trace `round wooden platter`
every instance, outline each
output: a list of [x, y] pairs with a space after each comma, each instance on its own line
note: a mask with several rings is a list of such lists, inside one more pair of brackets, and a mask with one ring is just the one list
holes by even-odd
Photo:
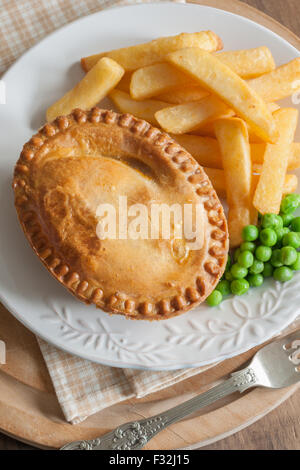
[[[97, 413], [79, 425], [70, 425], [65, 421], [55, 395], [53, 387], [34, 335], [22, 326], [4, 307], [0, 305], [0, 337], [7, 345], [7, 360], [5, 365], [0, 366], [0, 431], [22, 441], [41, 448], [57, 448], [70, 441], [95, 438], [125, 422], [150, 416], [182, 402], [206, 390], [238, 368], [254, 354], [255, 349], [206, 369], [197, 376], [138, 400], [132, 399]], [[192, 449], [207, 445], [242, 429], [251, 424], [272, 410], [293, 394], [298, 386], [294, 386], [281, 390], [255, 389], [242, 395], [238, 394], [233, 395], [172, 426], [155, 437], [148, 445], [147, 449]], [[203, 0], [192, 2], [218, 8], [244, 16], [267, 27], [283, 37], [300, 50], [300, 40], [296, 35], [266, 15], [245, 4], [235, 0]]]
[[[99, 436], [125, 422], [151, 416], [178, 404], [206, 390], [238, 368], [253, 355], [254, 350], [204, 370], [201, 374], [139, 400], [133, 399], [113, 406], [94, 415], [79, 425], [68, 424], [64, 419], [49, 376], [34, 335], [15, 319], [4, 307], [0, 305], [0, 334], [7, 347], [6, 365], [0, 366], [0, 431], [32, 445], [43, 448], [57, 448], [70, 441], [82, 439], [89, 439]], [[296, 386], [281, 390], [273, 390], [255, 389], [243, 395], [238, 393], [172, 426], [154, 438], [148, 445], [147, 449], [164, 449], [195, 448], [206, 445], [239, 430], [252, 423], [280, 404], [294, 392]]]

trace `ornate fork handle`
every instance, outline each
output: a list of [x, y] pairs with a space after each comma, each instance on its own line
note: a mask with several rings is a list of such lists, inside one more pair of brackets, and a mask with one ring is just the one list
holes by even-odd
[[259, 385], [254, 371], [250, 366], [240, 371], [233, 373], [229, 379], [207, 391], [181, 404], [162, 413], [149, 418], [133, 422], [125, 423], [113, 431], [93, 440], [85, 441], [76, 441], [62, 447], [60, 450], [137, 450], [142, 448], [149, 442], [151, 438], [170, 425], [178, 421], [200, 409], [236, 391], [242, 392], [249, 388]]

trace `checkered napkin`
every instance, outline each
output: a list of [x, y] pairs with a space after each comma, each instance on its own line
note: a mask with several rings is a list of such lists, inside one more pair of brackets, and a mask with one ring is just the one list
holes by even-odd
[[[133, 397], [139, 398], [151, 393], [162, 389], [201, 372], [208, 368], [187, 369], [168, 372], [157, 372], [115, 368], [100, 365], [84, 360], [61, 351], [42, 340], [38, 338], [39, 344], [53, 382], [57, 397], [67, 421], [76, 424], [104, 408]], [[85, 15], [113, 6], [125, 3], [143, 3], [138, 0], [117, 1], [113, 0], [0, 0], [0, 74], [4, 73], [9, 66], [24, 52], [48, 34], [67, 23]]]

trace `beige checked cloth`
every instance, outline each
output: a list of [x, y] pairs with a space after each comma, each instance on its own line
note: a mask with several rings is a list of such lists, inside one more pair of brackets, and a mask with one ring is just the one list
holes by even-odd
[[[50, 33], [66, 24], [79, 18], [104, 9], [110, 7], [127, 4], [156, 2], [160, 0], [0, 0], [0, 75], [4, 73], [12, 63], [24, 53], [28, 49], [38, 42]], [[185, 3], [185, 0], [172, 0], [181, 3]]]
[[[79, 423], [89, 416], [104, 408], [133, 397], [139, 398], [164, 388], [199, 373], [208, 368], [187, 369], [170, 372], [157, 372], [115, 368], [99, 365], [63, 352], [38, 338], [39, 344], [53, 382], [55, 390], [66, 420], [74, 424]], [[0, 75], [4, 72], [21, 54], [51, 32], [67, 23], [85, 15], [113, 6], [125, 3], [142, 3], [134, 0], [125, 2], [110, 0], [0, 0]]]

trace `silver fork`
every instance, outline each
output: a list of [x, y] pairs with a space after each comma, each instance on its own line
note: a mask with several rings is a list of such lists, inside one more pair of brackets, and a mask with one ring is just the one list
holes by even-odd
[[229, 379], [201, 394], [179, 405], [153, 417], [127, 423], [108, 433], [92, 440], [84, 440], [72, 442], [62, 447], [61, 450], [137, 450], [142, 448], [157, 434], [165, 428], [204, 407], [234, 392], [243, 392], [250, 388], [261, 386], [269, 388], [283, 388], [294, 384], [300, 380], [300, 330], [292, 334], [270, 343], [257, 352], [247, 367], [239, 371], [232, 373]]

